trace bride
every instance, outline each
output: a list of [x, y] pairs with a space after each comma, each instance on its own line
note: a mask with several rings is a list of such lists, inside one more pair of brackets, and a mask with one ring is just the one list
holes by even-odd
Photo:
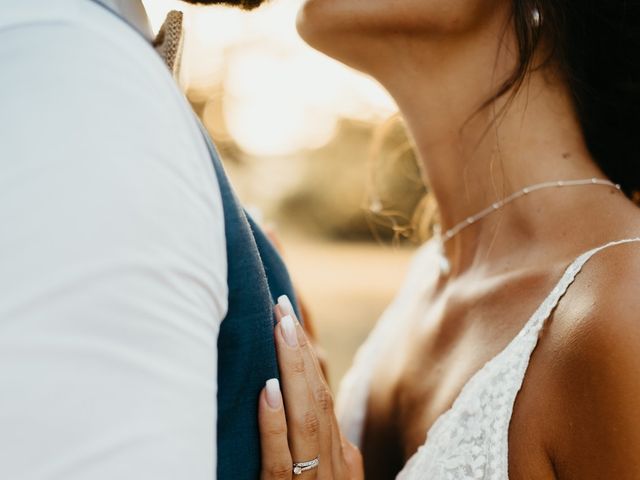
[[264, 479], [306, 478], [429, 479], [640, 479], [640, 295], [640, 211], [629, 198], [640, 187], [638, 122], [640, 118], [640, 10], [636, 1], [498, 0], [307, 0], [299, 14], [299, 32], [311, 46], [378, 79], [396, 100], [413, 139], [428, 186], [439, 204], [442, 233], [420, 249], [404, 287], [359, 353], [354, 366], [343, 383], [335, 418], [331, 399], [312, 352], [285, 298], [275, 307], [279, 322], [276, 332], [283, 390], [275, 379], [268, 382], [260, 401]]

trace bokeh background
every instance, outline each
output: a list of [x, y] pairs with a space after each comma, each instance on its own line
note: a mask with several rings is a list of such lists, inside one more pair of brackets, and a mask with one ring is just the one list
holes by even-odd
[[413, 153], [393, 101], [376, 82], [312, 50], [297, 37], [294, 20], [301, 0], [275, 0], [251, 13], [227, 7], [193, 7], [174, 0], [145, 0], [153, 29], [158, 30], [168, 11], [175, 8], [185, 13], [186, 38], [180, 83], [218, 145], [226, 168], [242, 200], [278, 237], [295, 282], [311, 314], [321, 344], [327, 355], [331, 384], [335, 389], [359, 346], [400, 285], [417, 242], [412, 223], [414, 213], [427, 197]]

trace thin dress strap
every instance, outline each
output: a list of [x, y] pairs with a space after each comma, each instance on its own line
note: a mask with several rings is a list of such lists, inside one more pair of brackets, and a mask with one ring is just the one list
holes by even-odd
[[566, 269], [564, 274], [560, 280], [548, 296], [538, 308], [530, 320], [521, 333], [523, 335], [534, 333], [537, 335], [544, 325], [545, 322], [557, 306], [559, 302], [584, 266], [596, 253], [613, 246], [640, 241], [640, 237], [636, 237], [611, 242], [592, 249], [582, 254]]

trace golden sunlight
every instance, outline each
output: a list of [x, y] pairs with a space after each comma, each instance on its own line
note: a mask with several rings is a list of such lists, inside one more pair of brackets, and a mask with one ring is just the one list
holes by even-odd
[[157, 32], [168, 10], [178, 9], [184, 12], [186, 29], [183, 74], [185, 84], [189, 89], [220, 92], [215, 100], [221, 102], [226, 128], [237, 145], [249, 155], [262, 156], [279, 156], [324, 146], [334, 137], [340, 119], [349, 119], [377, 123], [392, 115], [396, 110], [394, 103], [382, 88], [372, 80], [339, 64], [312, 50], [300, 40], [295, 30], [295, 17], [300, 0], [277, 0], [251, 13], [227, 7], [196, 7], [173, 0], [144, 0], [153, 27]]

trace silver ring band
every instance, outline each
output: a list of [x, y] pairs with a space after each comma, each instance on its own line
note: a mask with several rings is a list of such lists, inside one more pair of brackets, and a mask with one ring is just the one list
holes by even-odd
[[293, 475], [300, 475], [305, 472], [317, 468], [319, 465], [319, 456], [314, 459], [306, 462], [294, 463], [293, 466]]

